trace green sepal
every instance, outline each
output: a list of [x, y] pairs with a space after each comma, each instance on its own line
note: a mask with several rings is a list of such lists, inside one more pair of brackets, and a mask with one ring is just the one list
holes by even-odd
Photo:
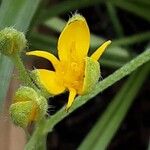
[[98, 62], [98, 61], [95, 60], [89, 57], [87, 57], [85, 61], [85, 75], [83, 85], [83, 90], [82, 94], [87, 94], [92, 91], [95, 86], [99, 80], [100, 76], [100, 66]]

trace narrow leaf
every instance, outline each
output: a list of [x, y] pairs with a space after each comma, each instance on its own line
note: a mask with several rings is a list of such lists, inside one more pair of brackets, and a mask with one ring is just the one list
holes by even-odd
[[[9, 26], [12, 26], [17, 29], [23, 32], [26, 32], [29, 26], [35, 12], [40, 2], [40, 0], [33, 0], [35, 1], [29, 0], [3, 0], [1, 4], [0, 11], [0, 29], [2, 29]], [[1, 81], [0, 83], [0, 87], [3, 88], [0, 92], [0, 102], [1, 104], [6, 95], [8, 87], [12, 73], [13, 69], [13, 67], [12, 63], [7, 57], [1, 56], [0, 59], [0, 77]]]
[[132, 103], [139, 91], [143, 83], [148, 75], [150, 70], [149, 66], [150, 64], [149, 63], [142, 67], [132, 74], [128, 80], [115, 97], [109, 105], [105, 111], [100, 117], [97, 122], [84, 140], [78, 149], [80, 150], [84, 150], [84, 149], [88, 150], [92, 149], [95, 150], [99, 149], [101, 150], [105, 150], [108, 145], [118, 129], [128, 110], [131, 106]]

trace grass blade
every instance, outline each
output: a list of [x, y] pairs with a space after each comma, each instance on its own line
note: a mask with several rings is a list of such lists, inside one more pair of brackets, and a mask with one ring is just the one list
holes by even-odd
[[103, 114], [99, 119], [95, 125], [81, 144], [79, 148], [77, 149], [81, 150], [85, 150], [84, 149], [88, 150], [92, 149], [95, 150], [99, 149], [101, 150], [105, 150], [108, 145], [118, 129], [122, 121], [131, 105], [136, 96], [140, 89], [142, 85], [149, 73], [150, 69], [149, 67], [150, 63], [147, 63], [145, 66], [139, 69], [131, 75], [129, 79], [128, 80], [109, 105], [106, 110]]
[[117, 37], [123, 37], [123, 29], [119, 19], [117, 15], [116, 9], [110, 1], [107, 1], [106, 4], [107, 10], [111, 20], [113, 26], [117, 35]]
[[60, 14], [62, 14], [66, 12], [73, 11], [75, 11], [81, 8], [90, 6], [95, 5], [102, 2], [102, 0], [92, 0], [94, 1], [88, 0], [73, 1], [71, 0], [66, 0], [64, 1], [52, 6], [52, 7], [47, 10], [43, 10], [41, 13], [40, 18], [38, 21], [40, 20], [40, 22], [48, 19], [52, 17], [56, 16]]
[[2, 87], [0, 91], [0, 109], [2, 104], [3, 104], [4, 96], [6, 95], [8, 86], [9, 86], [9, 82], [8, 82], [10, 79], [10, 75], [12, 72], [12, 68], [13, 66], [10, 59], [9, 59], [5, 56], [4, 55], [0, 55], [0, 80], [1, 78], [0, 86]]
[[143, 1], [138, 1], [137, 3], [137, 1], [117, 0], [112, 0], [112, 3], [116, 6], [122, 9], [126, 10], [139, 16], [143, 18], [148, 21], [150, 21], [150, 15], [149, 17], [150, 11], [149, 6], [150, 8], [150, 4], [149, 2], [145, 3], [147, 2], [144, 3]]
[[[17, 29], [21, 31], [26, 32], [29, 26], [35, 12], [40, 2], [40, 0], [33, 0], [35, 1], [29, 0], [3, 0], [0, 9], [0, 29], [2, 29], [9, 26], [12, 26]], [[4, 99], [5, 98], [9, 83], [13, 68], [12, 62], [10, 60], [9, 61], [7, 57], [1, 56], [0, 59], [0, 79], [1, 77], [0, 87], [3, 87], [3, 90], [0, 91], [0, 103], [1, 101], [1, 104]]]
[[126, 46], [138, 43], [145, 41], [149, 41], [150, 37], [150, 31], [146, 31], [148, 32], [139, 33], [134, 35], [131, 35], [131, 36], [118, 39], [114, 40], [112, 44], [113, 46], [117, 45], [115, 46], [121, 46], [119, 45], [123, 46]]

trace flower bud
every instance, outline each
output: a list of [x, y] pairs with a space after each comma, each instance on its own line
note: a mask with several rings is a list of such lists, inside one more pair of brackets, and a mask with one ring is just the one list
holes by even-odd
[[95, 85], [98, 81], [100, 77], [100, 66], [98, 62], [98, 61], [95, 60], [90, 57], [88, 57], [86, 58], [85, 67], [85, 75], [83, 85], [83, 90], [82, 94], [86, 94], [93, 90], [93, 89], [95, 86]]
[[11, 27], [7, 27], [0, 31], [0, 52], [5, 55], [10, 56], [14, 54], [18, 53], [23, 50], [26, 46], [27, 45], [27, 41], [23, 32], [20, 32], [15, 29]]
[[11, 118], [14, 124], [23, 128], [26, 128], [32, 122], [34, 122], [40, 120], [42, 118], [43, 118], [47, 111], [48, 107], [47, 100], [33, 89], [29, 87], [28, 87], [23, 86], [19, 88], [15, 94], [15, 95], [13, 99], [13, 104], [10, 106], [10, 110], [9, 108]]

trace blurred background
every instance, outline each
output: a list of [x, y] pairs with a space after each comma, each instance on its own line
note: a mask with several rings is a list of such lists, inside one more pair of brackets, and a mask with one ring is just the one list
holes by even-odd
[[[107, 40], [112, 40], [112, 45], [107, 50], [100, 61], [101, 65], [101, 74], [103, 79], [129, 61], [134, 57], [144, 51], [149, 46], [150, 36], [150, 1], [148, 0], [91, 0], [82, 0], [78, 1], [74, 0], [42, 0], [35, 13], [27, 33], [28, 45], [28, 50], [33, 50], [40, 49], [52, 52], [57, 56], [57, 40], [66, 22], [74, 13], [78, 12], [85, 17], [89, 26], [91, 33], [91, 45], [89, 55], [102, 43]], [[54, 128], [53, 132], [48, 135], [47, 140], [47, 150], [76, 150], [77, 148], [89, 132], [115, 95], [126, 81], [126, 77], [98, 95], [96, 97], [74, 112], [62, 121]], [[148, 77], [136, 97], [127, 115], [121, 125], [117, 133], [112, 140], [107, 149], [110, 150], [148, 150], [149, 137], [150, 133], [150, 100], [150, 81]], [[0, 150], [22, 150], [26, 141], [23, 130], [11, 124], [9, 118], [8, 109], [15, 89], [19, 86], [19, 82], [17, 79], [17, 71], [14, 69], [7, 95], [3, 104], [3, 110], [0, 117]], [[28, 69], [39, 68], [44, 68], [51, 69], [52, 67], [50, 63], [44, 59], [36, 58], [38, 57], [27, 58], [23, 52], [23, 57], [25, 64]], [[55, 114], [60, 108], [66, 104], [68, 92], [50, 99], [48, 104], [52, 107], [48, 110], [50, 115]]]

